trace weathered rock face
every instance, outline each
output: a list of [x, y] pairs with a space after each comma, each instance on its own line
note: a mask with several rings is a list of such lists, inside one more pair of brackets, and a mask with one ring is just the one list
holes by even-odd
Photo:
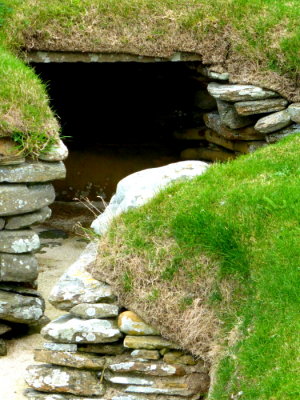
[[39, 236], [34, 232], [30, 230], [24, 230], [8, 231], [4, 230], [0, 232], [0, 252], [9, 253], [27, 253], [36, 250], [40, 247], [40, 243]]
[[144, 204], [163, 188], [175, 181], [187, 179], [203, 174], [208, 167], [207, 163], [196, 161], [189, 161], [171, 164], [158, 168], [147, 169], [130, 175], [123, 179], [118, 183], [116, 193], [112, 198], [109, 204], [103, 213], [93, 222], [92, 227], [96, 233], [101, 234], [105, 233], [114, 217], [127, 210], [138, 207]]
[[68, 150], [67, 148], [61, 140], [57, 140], [59, 141], [50, 148], [48, 152], [44, 152], [39, 155], [39, 159], [41, 160], [54, 162], [58, 161], [62, 161], [66, 159], [68, 156]]
[[287, 110], [290, 116], [291, 120], [297, 123], [300, 123], [300, 103], [295, 103], [291, 105], [290, 105]]
[[19, 165], [14, 165], [0, 166], [0, 183], [18, 183], [45, 182], [58, 179], [64, 179], [66, 176], [66, 170], [64, 164], [61, 162], [49, 163], [51, 162], [35, 162], [31, 161], [29, 162], [25, 162]]
[[263, 100], [239, 102], [234, 104], [236, 110], [239, 115], [246, 116], [258, 114], [270, 113], [278, 111], [284, 110], [288, 104], [287, 100], [280, 98], [277, 99]]
[[122, 313], [121, 313], [118, 318], [118, 326], [121, 332], [125, 333], [129, 335], [138, 335], [142, 336], [147, 335], [158, 335], [159, 333], [157, 330], [148, 325], [144, 323], [145, 322], [134, 313], [130, 311], [126, 311]]
[[38, 264], [36, 259], [33, 255], [29, 254], [23, 254], [19, 255], [11, 254], [0, 254], [0, 281], [13, 282], [32, 282], [36, 280], [38, 276]]
[[255, 128], [258, 131], [265, 134], [280, 130], [281, 129], [286, 127], [292, 123], [289, 113], [285, 110], [282, 111], [278, 112], [267, 116], [262, 118], [256, 123]]
[[79, 304], [71, 309], [70, 310], [70, 314], [80, 318], [87, 319], [91, 319], [95, 318], [99, 319], [104, 318], [110, 318], [117, 317], [119, 313], [119, 307], [113, 304], [90, 304], [86, 303], [84, 304]]
[[220, 100], [217, 100], [217, 105], [222, 124], [223, 124], [229, 128], [234, 129], [242, 128], [251, 125], [253, 121], [252, 119], [253, 118], [240, 116], [237, 112], [233, 104], [231, 103]]
[[5, 229], [8, 230], [14, 230], [24, 228], [34, 224], [43, 222], [47, 219], [50, 218], [52, 212], [50, 208], [49, 207], [45, 207], [35, 212], [20, 215], [6, 218]]
[[278, 93], [268, 90], [266, 90], [260, 87], [249, 85], [234, 85], [226, 84], [210, 83], [207, 88], [209, 93], [215, 98], [218, 99], [230, 102], [247, 101], [254, 100], [258, 100], [271, 98], [278, 97]]

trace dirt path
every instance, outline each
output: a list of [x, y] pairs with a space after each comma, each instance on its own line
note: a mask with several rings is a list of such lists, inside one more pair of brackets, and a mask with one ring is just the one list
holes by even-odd
[[[27, 366], [33, 363], [33, 349], [39, 347], [43, 342], [42, 338], [38, 333], [32, 332], [28, 335], [20, 338], [13, 339], [8, 342], [8, 356], [0, 358], [0, 400], [26, 400], [22, 393], [26, 387], [24, 380], [25, 372]], [[79, 237], [72, 237], [65, 239], [42, 239], [42, 245], [47, 247], [42, 247], [40, 251], [37, 255], [40, 265], [40, 272], [38, 281], [39, 289], [45, 299], [47, 299], [50, 292], [54, 284], [67, 268], [70, 265], [76, 260], [86, 244]], [[51, 320], [61, 313], [53, 307], [46, 301], [46, 314]]]

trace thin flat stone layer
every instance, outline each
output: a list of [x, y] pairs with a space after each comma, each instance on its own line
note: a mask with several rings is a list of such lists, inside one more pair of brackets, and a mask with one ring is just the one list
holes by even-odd
[[177, 345], [164, 339], [160, 336], [131, 336], [127, 335], [124, 340], [124, 348], [139, 349], [155, 350], [160, 349], [177, 349], [178, 347]]
[[49, 323], [49, 324], [42, 329], [41, 333], [44, 338], [60, 343], [105, 343], [117, 341], [122, 335], [118, 328], [115, 321], [93, 319], [83, 320], [68, 315], [64, 315]]
[[223, 124], [232, 129], [236, 129], [245, 127], [250, 125], [253, 123], [253, 119], [249, 117], [244, 117], [239, 115], [236, 110], [233, 104], [231, 103], [220, 100], [217, 100], [218, 111], [221, 119], [222, 124]]
[[246, 116], [258, 114], [275, 112], [280, 111], [285, 109], [288, 103], [288, 101], [282, 98], [272, 99], [252, 101], [239, 102], [234, 104], [234, 106], [238, 114], [242, 116]]
[[158, 335], [161, 333], [160, 332], [144, 322], [138, 315], [131, 311], [126, 311], [122, 313], [121, 313], [118, 318], [118, 326], [121, 332], [131, 335], [145, 336], [146, 335]]
[[284, 111], [280, 111], [276, 113], [271, 114], [258, 120], [254, 128], [258, 131], [265, 134], [271, 133], [279, 130], [286, 127], [292, 123], [292, 122], [291, 118], [289, 114], [285, 109]]
[[56, 343], [50, 342], [44, 342], [43, 347], [46, 350], [66, 352], [76, 352], [77, 350], [77, 345], [75, 344]]
[[159, 351], [155, 350], [135, 350], [131, 352], [131, 357], [135, 359], [141, 359], [152, 360], [156, 360], [160, 359], [160, 355]]
[[38, 321], [42, 317], [44, 310], [44, 302], [40, 298], [36, 297], [26, 296], [15, 293], [0, 290], [0, 319], [8, 321], [13, 322], [28, 324]]
[[83, 304], [79, 304], [75, 306], [70, 310], [70, 314], [71, 314], [77, 317], [85, 319], [102, 318], [110, 318], [117, 317], [119, 313], [119, 307], [113, 304], [107, 304], [103, 303], [97, 304], [90, 304], [87, 303]]
[[34, 390], [30, 389], [27, 389], [24, 393], [25, 397], [29, 400], [108, 400], [110, 399], [105, 399], [101, 396], [102, 397], [79, 397], [74, 395], [64, 394], [56, 394], [52, 393], [50, 394], [38, 392]]
[[36, 184], [32, 185], [18, 184], [0, 184], [0, 216], [7, 216], [25, 213], [35, 211], [44, 207], [52, 203], [55, 199], [55, 192], [53, 186], [50, 184]]
[[49, 392], [68, 393], [83, 396], [103, 395], [105, 390], [97, 376], [97, 373], [92, 371], [86, 371], [75, 369], [71, 369], [63, 367], [57, 367], [46, 365], [34, 365], [27, 368], [26, 382], [33, 389], [44, 392]]
[[113, 372], [120, 373], [127, 373], [131, 372], [136, 373], [143, 373], [147, 375], [160, 376], [162, 377], [167, 376], [181, 376], [186, 375], [186, 371], [182, 366], [176, 365], [171, 365], [164, 363], [154, 363], [134, 361], [126, 361], [122, 362], [113, 363], [109, 364], [108, 369]]
[[27, 230], [7, 231], [5, 230], [0, 232], [0, 252], [17, 254], [20, 253], [27, 253], [36, 250], [40, 247], [40, 242], [39, 237], [36, 233], [31, 230]]
[[11, 217], [8, 217], [7, 220], [5, 227], [6, 230], [11, 230], [24, 228], [36, 223], [39, 223], [43, 222], [50, 217], [52, 212], [50, 208], [49, 207], [45, 207], [35, 212], [25, 214]]
[[81, 369], [102, 370], [106, 365], [108, 361], [106, 357], [101, 357], [88, 354], [71, 352], [56, 351], [50, 350], [44, 350], [34, 350], [34, 360], [40, 362], [68, 367]]
[[14, 165], [0, 166], [0, 183], [26, 183], [45, 182], [58, 179], [64, 179], [66, 176], [66, 168], [62, 162], [51, 162], [53, 163], [29, 161], [19, 165]]
[[227, 84], [209, 83], [207, 88], [209, 93], [214, 97], [221, 100], [232, 102], [245, 101], [266, 99], [271, 98], [278, 97], [278, 93], [268, 90], [266, 90], [260, 87], [249, 85]]
[[0, 254], [0, 281], [13, 282], [32, 282], [36, 280], [38, 276], [38, 264], [36, 259], [33, 255], [27, 254]]
[[300, 103], [293, 103], [295, 104], [291, 104], [288, 108], [288, 112], [293, 122], [300, 123]]
[[109, 344], [90, 344], [78, 345], [78, 351], [82, 352], [93, 353], [109, 355], [119, 355], [123, 353], [124, 353], [125, 349], [120, 343], [113, 343]]
[[53, 288], [49, 297], [49, 301], [57, 308], [63, 310], [69, 310], [78, 304], [85, 303], [90, 303], [92, 304], [101, 302], [110, 303], [117, 299], [114, 295], [110, 286], [106, 284], [94, 279], [91, 274], [86, 271], [86, 268], [92, 265], [96, 261], [97, 253], [98, 243], [92, 241], [86, 248], [79, 257], [62, 276]]

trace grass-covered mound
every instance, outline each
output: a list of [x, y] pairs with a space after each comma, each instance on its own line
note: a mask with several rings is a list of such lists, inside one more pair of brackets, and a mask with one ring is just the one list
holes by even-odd
[[299, 269], [300, 251], [300, 169], [299, 165], [300, 147], [300, 136], [296, 136], [229, 163], [212, 165], [204, 175], [189, 182], [176, 184], [161, 193], [144, 207], [129, 212], [117, 219], [107, 235], [101, 239], [98, 263], [93, 272], [97, 278], [108, 281], [117, 289], [123, 303], [136, 311], [149, 322], [155, 325], [167, 336], [199, 356], [203, 355], [212, 365], [213, 381], [209, 399], [283, 400], [300, 398], [300, 365], [299, 361], [300, 333], [300, 273]]

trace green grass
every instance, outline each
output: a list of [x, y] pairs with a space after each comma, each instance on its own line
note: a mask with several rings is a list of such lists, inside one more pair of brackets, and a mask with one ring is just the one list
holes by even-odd
[[[218, 260], [218, 268], [213, 289], [206, 300], [223, 323], [221, 339], [217, 339], [224, 345], [223, 354], [217, 369], [217, 378], [209, 396], [211, 400], [238, 398], [249, 400], [283, 400], [300, 398], [300, 299], [299, 295], [300, 285], [300, 190], [299, 186], [300, 172], [299, 160], [300, 152], [300, 136], [296, 135], [273, 146], [268, 147], [230, 163], [212, 165], [204, 175], [189, 182], [177, 184], [165, 190], [144, 207], [129, 212], [117, 220], [108, 235], [107, 252], [100, 258], [109, 256], [109, 269], [120, 262], [122, 255], [129, 260], [139, 255], [149, 260], [144, 266], [152, 276], [153, 285], [149, 285], [148, 294], [159, 308], [165, 300], [160, 298], [155, 283], [161, 280], [173, 281], [179, 273], [181, 286], [191, 289], [191, 282], [204, 272], [196, 262], [191, 269], [187, 267], [189, 260], [198, 260], [203, 253], [213, 260]], [[132, 290], [135, 284], [135, 274], [127, 274], [120, 278], [119, 286], [125, 291]], [[218, 288], [229, 278], [231, 283], [232, 291], [229, 302], [225, 303]], [[177, 245], [169, 248], [167, 255], [162, 247], [163, 237], [175, 240]], [[226, 341], [233, 329], [237, 330], [236, 340]], [[192, 305], [187, 297], [182, 303], [185, 309]], [[164, 259], [168, 256], [169, 260], [167, 271]], [[240, 397], [229, 397], [240, 392], [244, 393]], [[114, 262], [114, 252], [118, 247], [117, 258]]]

